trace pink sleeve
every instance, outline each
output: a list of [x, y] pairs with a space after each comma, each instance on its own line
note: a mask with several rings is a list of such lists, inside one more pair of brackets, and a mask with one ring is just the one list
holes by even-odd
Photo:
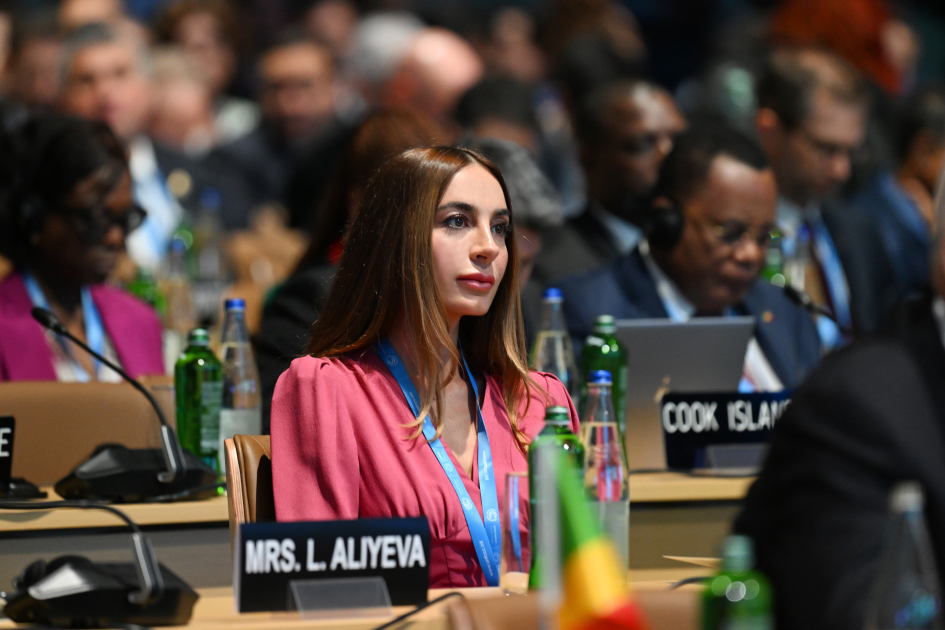
[[359, 470], [358, 451], [351, 424], [350, 406], [346, 404], [346, 390], [346, 369], [329, 360], [305, 357], [295, 360], [279, 379], [274, 392], [271, 416], [271, 438], [273, 486], [277, 521], [356, 519], [359, 515]]
[[572, 400], [567, 390], [558, 378], [552, 374], [544, 373], [537, 373], [544, 378], [543, 387], [550, 397], [551, 405], [563, 406], [568, 408], [571, 421], [571, 430], [575, 435], [579, 435], [579, 416]]

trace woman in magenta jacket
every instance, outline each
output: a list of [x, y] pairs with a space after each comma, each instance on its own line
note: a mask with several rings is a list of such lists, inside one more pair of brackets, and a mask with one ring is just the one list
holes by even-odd
[[528, 470], [525, 455], [528, 441], [541, 429], [546, 405], [563, 405], [570, 408], [573, 428], [577, 430], [577, 415], [563, 385], [551, 375], [528, 371], [520, 311], [512, 208], [500, 172], [489, 160], [468, 150], [440, 147], [408, 150], [385, 163], [369, 185], [349, 231], [333, 288], [314, 328], [308, 356], [295, 360], [278, 382], [273, 399], [271, 429], [276, 517], [283, 521], [427, 516], [431, 531], [431, 587], [497, 585], [501, 530], [499, 512], [506, 472]]
[[53, 310], [72, 333], [106, 356], [116, 361], [133, 376], [164, 373], [160, 322], [151, 308], [130, 295], [103, 284], [113, 270], [127, 234], [141, 223], [145, 215], [133, 202], [129, 167], [123, 147], [105, 124], [55, 116], [36, 117], [5, 137], [0, 155], [3, 196], [0, 211], [0, 252], [14, 262], [15, 270], [0, 283], [0, 380], [118, 381], [121, 377], [65, 340], [42, 328], [29, 314], [37, 306]]

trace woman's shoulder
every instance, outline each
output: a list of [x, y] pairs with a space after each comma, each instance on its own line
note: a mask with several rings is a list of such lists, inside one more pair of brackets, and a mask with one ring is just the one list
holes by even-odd
[[373, 376], [381, 365], [380, 360], [373, 349], [367, 349], [341, 355], [323, 357], [305, 356], [293, 360], [283, 377], [294, 381], [315, 384], [326, 382], [331, 382], [336, 385], [348, 383], [355, 385], [363, 382], [365, 378]]

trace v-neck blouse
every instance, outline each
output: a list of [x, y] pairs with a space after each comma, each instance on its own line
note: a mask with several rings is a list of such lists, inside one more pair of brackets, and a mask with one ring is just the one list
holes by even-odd
[[[411, 439], [413, 417], [399, 385], [373, 349], [360, 355], [325, 358], [303, 357], [295, 360], [278, 381], [273, 398], [271, 418], [272, 473], [277, 521], [408, 517], [427, 516], [431, 530], [430, 588], [486, 586], [458, 497], [428, 444], [422, 437]], [[527, 472], [527, 461], [513, 435], [500, 384], [490, 375], [486, 375], [482, 414], [490, 440], [499, 502], [502, 506], [507, 472]], [[551, 374], [532, 372], [532, 379], [547, 392], [548, 400], [534, 392], [528, 409], [522, 400], [517, 424], [530, 440], [542, 429], [545, 406], [560, 405], [569, 408], [573, 432], [578, 432], [578, 416], [564, 386]], [[476, 456], [471, 479], [461, 468], [453, 453], [446, 447], [481, 518], [482, 512]], [[523, 535], [527, 536], [528, 520], [522, 517]], [[527, 489], [522, 489], [522, 503], [527, 502]]]

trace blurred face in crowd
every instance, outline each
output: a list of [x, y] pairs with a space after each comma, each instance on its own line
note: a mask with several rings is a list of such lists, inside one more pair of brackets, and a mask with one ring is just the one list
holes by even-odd
[[760, 109], [757, 119], [759, 139], [773, 165], [781, 193], [796, 204], [804, 206], [813, 201], [822, 200], [847, 180], [851, 173], [851, 155], [863, 142], [866, 113], [862, 106], [839, 101], [823, 91], [816, 91], [812, 100], [809, 115], [794, 129], [784, 129], [776, 113], [769, 109]]
[[773, 172], [769, 169], [759, 171], [726, 155], [719, 155], [713, 160], [706, 181], [681, 204], [686, 223], [680, 242], [669, 252], [654, 249], [653, 254], [662, 268], [701, 314], [718, 314], [742, 301], [762, 269], [770, 231], [774, 225], [777, 190]]
[[333, 115], [334, 103], [332, 92], [333, 72], [330, 55], [315, 43], [301, 42], [271, 50], [261, 59], [259, 67], [262, 81], [260, 103], [264, 114], [274, 125], [278, 133], [287, 141], [303, 141], [315, 137]]
[[59, 72], [58, 61], [61, 45], [57, 39], [52, 37], [36, 37], [24, 43], [13, 62], [11, 70], [11, 90], [15, 98], [31, 109], [44, 109], [53, 106], [59, 91]]
[[104, 167], [78, 183], [71, 193], [56, 207], [49, 209], [41, 231], [33, 235], [31, 243], [35, 254], [33, 265], [42, 269], [44, 278], [56, 279], [65, 284], [95, 284], [104, 282], [116, 265], [118, 256], [123, 251], [127, 230], [137, 226], [141, 218], [133, 205], [131, 181], [128, 171], [123, 169], [116, 184], [114, 173]]
[[181, 18], [174, 34], [175, 38], [194, 58], [199, 65], [214, 95], [222, 93], [227, 87], [236, 69], [236, 52], [227, 42], [223, 27], [216, 15], [209, 11], [194, 11]]
[[488, 312], [507, 267], [509, 255], [506, 239], [511, 237], [510, 216], [501, 186], [494, 176], [481, 165], [475, 164], [464, 168], [456, 174], [444, 192], [435, 214], [431, 243], [437, 287], [447, 313], [447, 320], [452, 328], [463, 315], [481, 316]]
[[129, 39], [87, 46], [76, 53], [68, 69], [62, 97], [62, 107], [65, 112], [89, 119], [106, 122], [123, 141], [128, 141], [143, 130], [150, 112], [150, 82], [139, 66], [137, 45]]
[[611, 211], [620, 214], [625, 201], [644, 199], [652, 190], [658, 179], [660, 166], [672, 148], [674, 137], [686, 129], [686, 123], [670, 95], [664, 91], [642, 86], [629, 93], [613, 99], [604, 113], [602, 123], [604, 132], [596, 147], [582, 147], [582, 159], [585, 165], [591, 197]]

